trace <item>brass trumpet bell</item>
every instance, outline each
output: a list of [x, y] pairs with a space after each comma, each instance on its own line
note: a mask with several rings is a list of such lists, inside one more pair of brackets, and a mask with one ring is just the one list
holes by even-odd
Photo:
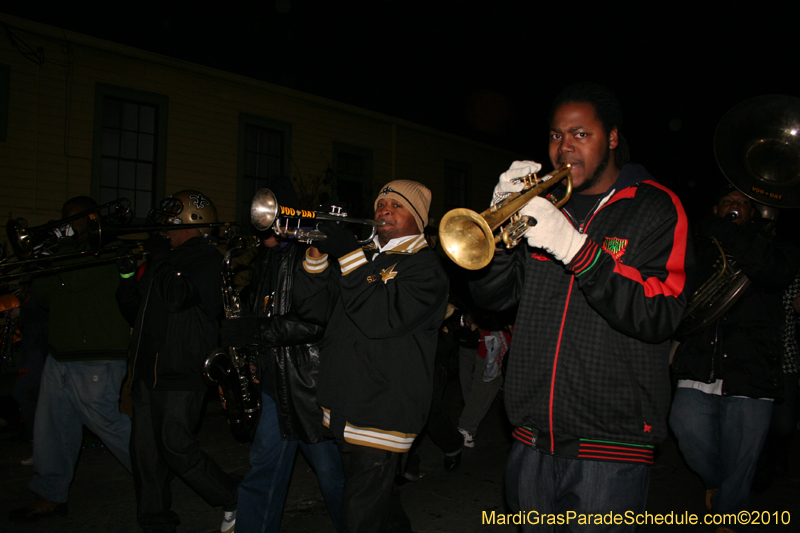
[[[571, 165], [566, 163], [558, 169], [540, 178], [533, 174], [521, 178], [526, 188], [522, 191], [511, 195], [499, 203], [480, 213], [464, 208], [459, 208], [449, 211], [443, 216], [439, 225], [439, 237], [446, 255], [460, 267], [470, 270], [478, 270], [488, 265], [494, 256], [496, 245], [501, 242], [508, 248], [513, 248], [518, 244], [531, 224], [536, 222], [520, 216], [519, 211], [535, 197], [544, 193], [562, 180], [566, 179], [566, 189], [564, 197], [553, 203], [560, 208], [568, 201], [572, 191]], [[494, 231], [510, 218], [510, 223], [498, 236], [494, 236]]]
[[[490, 213], [484, 215], [466, 208], [458, 208], [447, 212], [443, 217], [439, 225], [439, 237], [446, 255], [457, 264], [463, 268], [470, 270], [477, 270], [484, 267], [490, 263], [494, 255], [495, 249], [495, 240], [492, 226], [497, 227], [506, 219], [496, 222]], [[491, 219], [492, 225], [486, 220]]]
[[251, 202], [251, 221], [255, 228], [261, 231], [269, 229], [277, 216], [279, 210], [279, 206], [276, 196], [270, 189], [263, 188], [257, 191]]

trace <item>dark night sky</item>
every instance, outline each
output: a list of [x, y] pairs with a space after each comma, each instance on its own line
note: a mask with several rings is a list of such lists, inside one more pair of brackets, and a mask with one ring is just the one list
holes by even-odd
[[705, 190], [723, 183], [712, 152], [714, 130], [723, 113], [742, 100], [762, 94], [796, 95], [797, 40], [789, 12], [771, 8], [771, 2], [748, 3], [746, 9], [727, 6], [719, 12], [695, 2], [692, 12], [682, 8], [691, 4], [640, 2], [551, 3], [434, 1], [311, 2], [296, 0], [200, 4], [184, 7], [134, 2], [84, 2], [82, 7], [47, 7], [34, 0], [1, 9], [7, 13], [257, 78], [448, 131], [518, 152], [527, 158], [546, 159], [547, 114], [550, 101], [560, 89], [572, 81], [595, 80], [617, 90], [627, 118], [623, 131], [631, 147], [632, 159], [645, 165], [653, 175], [677, 191], [691, 211]]

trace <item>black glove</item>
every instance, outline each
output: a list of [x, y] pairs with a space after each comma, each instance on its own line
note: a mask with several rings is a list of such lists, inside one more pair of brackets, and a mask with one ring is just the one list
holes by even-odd
[[314, 244], [321, 253], [325, 253], [335, 258], [339, 258], [360, 248], [354, 234], [342, 225], [336, 222], [330, 222], [326, 221], [319, 224], [317, 229], [326, 235], [326, 238]]
[[171, 246], [169, 240], [163, 237], [160, 233], [157, 233], [152, 235], [142, 243], [143, 250], [147, 257], [148, 262], [154, 264], [161, 261], [166, 258], [167, 254], [171, 249]]
[[116, 255], [117, 259], [116, 263], [120, 274], [126, 278], [130, 277], [137, 270], [137, 259], [132, 253], [131, 247], [127, 245], [123, 245], [119, 247], [118, 246]]
[[246, 315], [239, 318], [229, 319], [223, 320], [220, 327], [220, 335], [222, 346], [226, 348], [231, 347], [235, 347], [239, 348], [258, 343], [260, 336], [260, 319], [253, 315]]
[[708, 215], [700, 221], [698, 228], [701, 235], [710, 238], [715, 237], [724, 245], [736, 239], [739, 228], [732, 219], [719, 217], [715, 215]]

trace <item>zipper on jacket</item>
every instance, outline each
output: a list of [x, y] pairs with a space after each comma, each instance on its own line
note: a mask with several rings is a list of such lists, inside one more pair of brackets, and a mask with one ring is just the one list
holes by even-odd
[[715, 326], [715, 335], [713, 343], [714, 347], [712, 351], [712, 357], [710, 373], [709, 379], [709, 383], [713, 383], [716, 379], [715, 374], [715, 364], [717, 357], [718, 351], [720, 346], [719, 337], [719, 320], [717, 320]]
[[156, 354], [154, 362], [154, 369], [153, 367], [154, 374], [154, 378], [153, 387], [154, 389], [157, 382], [157, 366], [159, 353], [157, 351]]
[[[554, 358], [551, 379], [550, 394], [548, 410], [549, 410], [549, 428], [551, 453], [554, 453], [554, 445], [555, 441], [554, 430], [553, 407], [555, 392], [557, 366], [564, 330], [565, 323], [575, 279], [574, 274], [570, 280], [569, 287], [562, 317], [560, 330]], [[605, 196], [597, 201], [594, 207], [590, 210], [585, 219], [583, 224], [577, 226], [578, 231], [583, 234], [593, 218], [607, 203], [616, 193], [616, 189], [611, 189]], [[577, 223], [575, 217], [568, 211], [564, 210], [564, 212], [570, 220], [574, 227]]]
[[[593, 218], [606, 203], [613, 197], [617, 190], [613, 189], [602, 198], [598, 200], [593, 208], [589, 212], [584, 220], [584, 222], [578, 226], [579, 233], [585, 233], [585, 229], [587, 229], [589, 224]], [[573, 216], [573, 220], [575, 220]]]
[[554, 357], [551, 378], [549, 405], [548, 407], [549, 413], [550, 453], [554, 453], [554, 443], [555, 445], [553, 410], [556, 380], [557, 367], [564, 330], [565, 322], [575, 278], [576, 277], [572, 276], [570, 282], [561, 322], [555, 356]]
[[139, 331], [137, 340], [136, 345], [136, 351], [134, 355], [133, 363], [131, 369], [131, 383], [133, 383], [135, 375], [136, 363], [138, 359], [138, 355], [140, 346], [143, 327], [144, 323], [144, 319], [150, 296], [152, 288], [153, 280], [151, 279], [145, 298], [141, 314], [141, 319]]

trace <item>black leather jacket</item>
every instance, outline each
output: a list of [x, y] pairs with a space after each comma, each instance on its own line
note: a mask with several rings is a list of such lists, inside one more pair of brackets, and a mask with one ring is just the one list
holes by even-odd
[[256, 258], [251, 285], [244, 295], [251, 311], [262, 320], [260, 324], [259, 369], [262, 390], [276, 401], [281, 436], [285, 440], [299, 439], [308, 443], [315, 443], [323, 440], [322, 412], [316, 402], [316, 389], [319, 364], [319, 344], [324, 332], [324, 328], [301, 320], [292, 310], [292, 294], [295, 272], [300, 267], [306, 248], [291, 240], [282, 247], [264, 248]]

